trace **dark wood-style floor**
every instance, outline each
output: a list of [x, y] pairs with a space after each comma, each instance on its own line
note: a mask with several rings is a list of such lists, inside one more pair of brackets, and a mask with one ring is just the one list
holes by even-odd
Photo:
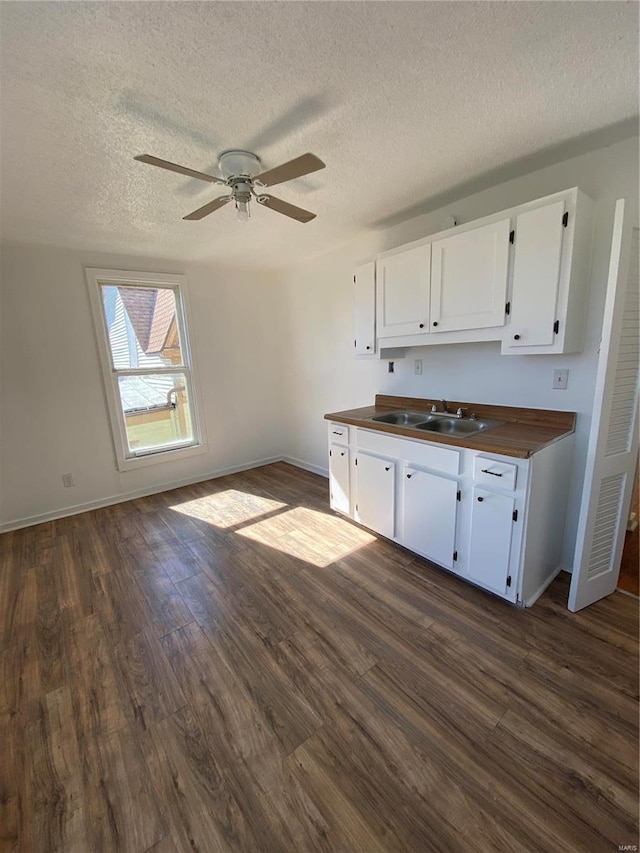
[[618, 593], [577, 615], [565, 610], [567, 583], [559, 579], [531, 611], [519, 611], [329, 513], [326, 480], [282, 463], [0, 536], [1, 681], [0, 686], [0, 847], [25, 853], [222, 851], [378, 853], [390, 851], [611, 851], [638, 842], [638, 616], [636, 600]]

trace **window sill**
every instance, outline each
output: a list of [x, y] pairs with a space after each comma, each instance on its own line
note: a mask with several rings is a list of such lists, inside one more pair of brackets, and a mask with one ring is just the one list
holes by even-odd
[[117, 467], [120, 472], [132, 471], [137, 469], [163, 463], [168, 463], [204, 453], [209, 449], [206, 444], [200, 443], [200, 444], [169, 450], [158, 451], [157, 453], [149, 453], [144, 455], [117, 460]]

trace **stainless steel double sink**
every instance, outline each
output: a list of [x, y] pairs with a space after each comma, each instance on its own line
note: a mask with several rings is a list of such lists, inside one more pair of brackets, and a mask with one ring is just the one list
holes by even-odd
[[465, 437], [503, 425], [503, 421], [471, 417], [462, 417], [457, 415], [444, 413], [433, 413], [406, 411], [397, 411], [369, 417], [370, 421], [398, 426], [445, 435]]

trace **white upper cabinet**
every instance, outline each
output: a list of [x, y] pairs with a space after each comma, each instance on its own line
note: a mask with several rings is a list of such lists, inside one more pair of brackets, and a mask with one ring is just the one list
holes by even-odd
[[592, 201], [575, 189], [551, 202], [525, 210], [516, 216], [510, 320], [503, 339], [502, 354], [558, 354], [582, 351], [586, 305], [588, 300]]
[[357, 355], [373, 355], [376, 351], [375, 308], [375, 262], [370, 262], [356, 268], [354, 275], [354, 347]]
[[429, 312], [431, 244], [422, 244], [417, 246], [392, 251], [380, 256], [376, 264], [377, 278], [377, 337], [387, 337], [428, 334], [429, 330]]
[[430, 310], [431, 333], [436, 333], [501, 326], [506, 322], [505, 310], [508, 279], [510, 220], [506, 219], [457, 234], [432, 242], [432, 264]]
[[517, 245], [515, 251], [512, 296], [511, 335], [508, 341], [508, 347], [548, 346], [554, 342], [561, 260], [564, 225], [565, 201], [555, 203], [519, 215], [516, 219], [516, 233]]
[[[375, 335], [379, 354], [389, 348], [483, 341], [501, 341], [503, 354], [556, 354], [581, 352], [583, 345], [584, 325], [589, 286], [593, 202], [576, 187], [514, 207], [381, 254], [376, 262], [374, 283], [370, 269], [363, 273], [362, 295], [356, 273], [357, 304], [364, 303], [373, 286], [376, 292]], [[356, 352], [367, 355], [372, 324], [370, 308], [358, 309]]]

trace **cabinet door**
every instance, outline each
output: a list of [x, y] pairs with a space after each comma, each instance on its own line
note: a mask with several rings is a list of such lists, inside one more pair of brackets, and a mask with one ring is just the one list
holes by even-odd
[[432, 333], [500, 326], [504, 325], [508, 272], [510, 219], [501, 221], [445, 238], [432, 244], [432, 265], [430, 315]]
[[359, 452], [356, 459], [357, 497], [355, 520], [389, 538], [393, 538], [395, 531], [395, 463], [389, 460], [371, 456], [365, 453]]
[[422, 471], [418, 469], [407, 467], [403, 473], [403, 530], [402, 545], [423, 555], [445, 567], [452, 568], [455, 543], [455, 535], [458, 485], [456, 481]]
[[375, 263], [371, 262], [357, 268], [354, 275], [354, 345], [356, 354], [361, 355], [375, 354]]
[[431, 246], [428, 244], [380, 258], [376, 264], [377, 278], [377, 337], [399, 336], [425, 333], [429, 333], [429, 299]]
[[564, 228], [563, 221], [565, 202], [560, 201], [519, 215], [516, 220], [513, 283], [511, 302], [511, 320], [508, 339], [508, 348], [552, 345], [555, 341], [555, 328], [561, 265], [561, 254]]
[[331, 444], [329, 454], [330, 504], [332, 509], [345, 514], [350, 515], [350, 482], [349, 449], [343, 446]]
[[506, 594], [513, 525], [514, 499], [509, 496], [496, 493], [476, 486], [473, 491], [473, 501], [469, 557], [469, 575], [470, 579], [485, 587], [502, 595]]

